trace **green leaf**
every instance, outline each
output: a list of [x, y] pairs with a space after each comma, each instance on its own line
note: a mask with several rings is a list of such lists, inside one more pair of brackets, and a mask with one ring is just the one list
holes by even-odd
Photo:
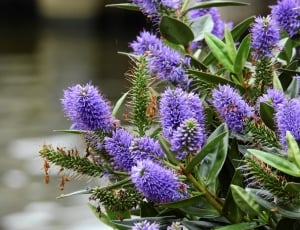
[[285, 94], [289, 96], [290, 98], [294, 98], [298, 96], [299, 94], [299, 90], [298, 79], [295, 77], [293, 77], [291, 82], [286, 91], [285, 90]]
[[245, 90], [242, 86], [224, 78], [214, 75], [199, 71], [189, 69], [188, 72], [188, 73], [197, 77], [198, 78], [193, 77], [197, 80], [199, 80], [207, 83], [212, 84], [216, 86], [219, 84], [228, 84], [232, 86], [233, 87], [237, 88], [241, 93], [245, 92]]
[[226, 49], [231, 61], [234, 63], [236, 58], [237, 53], [234, 41], [231, 33], [227, 26], [225, 26], [225, 32], [224, 30], [225, 39]]
[[66, 194], [62, 194], [59, 196], [55, 198], [59, 199], [69, 197], [76, 195], [89, 194], [91, 193], [86, 189], [82, 190], [80, 190], [70, 193]]
[[249, 152], [260, 160], [267, 164], [268, 165], [282, 172], [295, 177], [300, 177], [300, 170], [297, 166], [297, 165], [289, 161], [283, 157], [279, 156], [274, 153], [269, 153], [254, 149], [248, 149]]
[[144, 202], [143, 201], [140, 205], [140, 211], [139, 216], [142, 217], [146, 217], [157, 216], [159, 213], [158, 212], [152, 203]]
[[235, 26], [231, 31], [232, 36], [235, 42], [236, 41], [248, 30], [248, 29], [250, 25], [253, 21], [255, 17], [254, 16], [250, 16], [252, 17], [247, 18]]
[[288, 158], [291, 162], [295, 163], [298, 168], [300, 169], [300, 152], [299, 147], [297, 142], [294, 138], [290, 131], [287, 131], [286, 134], [286, 140], [288, 148], [288, 150], [287, 155], [288, 153]]
[[71, 134], [82, 134], [87, 133], [87, 131], [79, 130], [73, 130], [67, 129], [69, 130], [54, 130], [54, 132], [68, 133]]
[[280, 207], [266, 200], [258, 195], [260, 192], [260, 190], [256, 189], [247, 188], [246, 190], [252, 197], [255, 201], [266, 209], [278, 213], [276, 214], [280, 214], [284, 217], [288, 217], [287, 218], [300, 220], [300, 209], [296, 210], [288, 210]]
[[262, 226], [264, 225], [259, 225], [258, 223], [254, 222], [246, 222], [242, 223], [234, 224], [222, 227], [220, 227], [214, 228], [217, 230], [251, 230], [258, 227]]
[[241, 72], [247, 60], [249, 54], [250, 48], [250, 37], [248, 34], [242, 41], [238, 49], [236, 57], [234, 64], [234, 72], [237, 74]]
[[[226, 134], [217, 142], [215, 142], [215, 144], [213, 148], [210, 152], [205, 158], [200, 167], [200, 173], [202, 177], [206, 179], [206, 184], [214, 188], [218, 179], [218, 176], [222, 168], [227, 156], [228, 146], [228, 133], [229, 133], [227, 125], [223, 124], [221, 124], [208, 139], [207, 141], [210, 141], [212, 136], [215, 133], [220, 133], [218, 136], [223, 134], [224, 133]], [[202, 154], [202, 151], [199, 153]]]
[[208, 229], [215, 229], [216, 227], [225, 225], [226, 223], [218, 221], [214, 221], [209, 219], [205, 220], [201, 220], [197, 221], [189, 220], [183, 220], [182, 223], [187, 229], [191, 230]]
[[223, 139], [228, 137], [228, 135], [226, 131], [215, 136], [215, 134], [214, 133], [210, 134], [214, 136], [209, 139], [208, 139], [206, 144], [204, 145], [202, 149], [187, 166], [186, 168], [186, 172], [188, 173], [192, 171], [194, 167], [200, 163], [207, 155], [211, 153], [214, 153], [219, 150], [215, 148], [218, 147], [220, 142], [223, 142]]
[[208, 2], [203, 2], [196, 4], [192, 7], [188, 8], [187, 10], [183, 12], [184, 14], [188, 12], [189, 11], [196, 9], [203, 8], [217, 7], [232, 6], [246, 6], [250, 4], [242, 2], [228, 1], [206, 1]]
[[117, 8], [129, 10], [136, 11], [140, 11], [140, 7], [138, 5], [129, 3], [121, 3], [117, 4], [107, 4], [105, 7]]
[[252, 198], [252, 196], [247, 193], [242, 187], [235, 185], [230, 185], [233, 197], [234, 200], [236, 204], [242, 211], [246, 213], [250, 216], [252, 217], [259, 216], [261, 215], [262, 209], [260, 205]]
[[116, 103], [116, 104], [113, 109], [112, 114], [115, 118], [117, 114], [117, 113], [119, 110], [119, 109], [123, 103], [127, 96], [129, 92], [124, 93], [121, 97], [120, 97]]
[[167, 157], [170, 162], [176, 165], [177, 165], [181, 162], [175, 157], [176, 154], [170, 150], [170, 146], [171, 146], [170, 144], [163, 136], [159, 135], [157, 137], [163, 150]]
[[206, 66], [197, 59], [194, 57], [188, 54], [187, 53], [186, 57], [190, 58], [191, 66], [201, 70], [204, 71], [205, 71], [209, 68]]
[[283, 88], [280, 80], [279, 79], [278, 75], [275, 73], [273, 75], [273, 88], [278, 90], [282, 92], [283, 92]]
[[299, 193], [300, 191], [300, 183], [293, 182], [290, 182], [286, 183], [286, 184], [284, 188], [285, 191], [290, 192], [295, 192]]
[[[244, 34], [244, 32], [248, 30], [249, 26], [253, 21], [255, 17], [253, 16], [250, 17], [244, 20], [233, 28], [231, 31], [232, 36], [235, 42], [236, 41]], [[208, 66], [210, 64], [215, 61], [215, 58], [211, 51], [209, 52], [205, 58], [204, 58], [202, 62], [203, 64]]]
[[267, 127], [274, 131], [276, 129], [274, 121], [274, 112], [275, 112], [273, 107], [267, 103], [263, 102], [261, 102], [260, 105], [260, 116]]
[[204, 33], [207, 32], [211, 32], [213, 28], [214, 24], [211, 15], [208, 14], [201, 17], [199, 17], [195, 20], [191, 21], [191, 29], [193, 32], [195, 39], [194, 37], [194, 41], [199, 41], [204, 39]]
[[279, 46], [284, 48], [283, 49], [283, 51], [282, 49], [278, 57], [286, 61], [288, 65], [292, 59], [293, 55], [293, 43], [291, 39], [289, 38], [283, 38], [280, 42]]
[[288, 88], [293, 79], [293, 77], [295, 74], [295, 73], [291, 71], [293, 71], [297, 69], [299, 65], [299, 61], [297, 60], [295, 60], [288, 64], [288, 66], [283, 70], [292, 70], [290, 71], [282, 71], [282, 72], [279, 76], [279, 80], [280, 80], [283, 87], [284, 91]]
[[205, 40], [206, 42], [211, 51], [216, 58], [225, 68], [231, 72], [234, 72], [233, 67], [233, 62], [231, 59], [229, 54], [225, 43], [213, 34], [206, 33], [204, 34]]
[[195, 196], [185, 199], [180, 200], [178, 201], [167, 203], [160, 204], [159, 207], [161, 207], [166, 208], [164, 207], [171, 208], [180, 208], [189, 207], [196, 203], [198, 203], [201, 199], [202, 201], [202, 197], [203, 195], [201, 194], [196, 196]]
[[190, 42], [194, 39], [194, 36], [192, 31], [187, 25], [180, 21], [171, 17], [165, 16], [164, 15], [161, 19], [160, 24], [160, 31], [162, 36], [167, 40], [175, 44], [187, 45]]
[[100, 214], [98, 210], [95, 206], [91, 205], [93, 204], [88, 203], [88, 206], [97, 218], [103, 223], [113, 228], [114, 230], [116, 227], [116, 225], [114, 225], [106, 214], [102, 212]]

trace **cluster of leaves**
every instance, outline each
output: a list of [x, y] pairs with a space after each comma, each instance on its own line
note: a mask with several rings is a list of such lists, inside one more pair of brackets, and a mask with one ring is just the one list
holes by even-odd
[[[100, 219], [113, 228], [124, 229], [132, 228], [136, 220], [130, 219], [132, 215], [140, 216], [142, 220], [159, 223], [162, 230], [174, 222], [179, 222], [188, 229], [218, 229], [223, 230], [246, 229], [297, 229], [300, 224], [300, 151], [297, 141], [289, 131], [286, 136], [287, 150], [281, 147], [274, 121], [274, 108], [267, 102], [261, 102], [253, 118], [246, 121], [244, 134], [234, 133], [219, 119], [210, 103], [211, 90], [219, 85], [229, 85], [236, 89], [254, 106], [258, 97], [265, 93], [268, 87], [272, 87], [285, 93], [290, 98], [298, 97], [299, 89], [296, 74], [299, 74], [299, 58], [294, 55], [297, 47], [297, 41], [282, 33], [281, 43], [285, 45], [275, 56], [281, 62], [275, 63], [268, 61], [252, 62], [251, 55], [250, 35], [245, 35], [254, 18], [247, 18], [230, 30], [226, 26], [223, 40], [211, 33], [210, 18], [203, 17], [191, 25], [186, 24], [183, 17], [191, 10], [203, 8], [242, 5], [246, 4], [229, 1], [209, 1], [199, 3], [189, 8], [185, 4], [180, 12], [163, 15], [159, 21], [160, 33], [165, 43], [185, 56], [191, 58], [191, 67], [187, 70], [191, 86], [195, 92], [200, 91], [206, 114], [208, 138], [203, 147], [194, 155], [181, 162], [170, 148], [170, 142], [162, 135], [157, 118], [157, 107], [156, 100], [162, 87], [166, 83], [150, 77], [145, 57], [128, 54], [134, 65], [128, 77], [133, 87], [118, 100], [111, 115], [116, 116], [121, 106], [128, 100], [127, 106], [131, 109], [129, 116], [130, 125], [138, 137], [147, 136], [157, 138], [166, 156], [162, 161], [164, 165], [178, 172], [180, 179], [187, 184], [190, 196], [178, 201], [157, 204], [145, 201], [143, 196], [134, 189], [129, 173], [115, 170], [108, 154], [99, 151], [92, 145], [88, 145], [88, 155], [81, 156], [78, 152], [54, 149], [50, 146], [44, 146], [39, 155], [51, 163], [73, 171], [74, 173], [96, 177], [102, 176], [106, 173], [110, 175], [110, 184], [105, 187], [97, 187], [61, 196], [65, 197], [75, 194], [86, 193], [90, 194], [90, 200], [96, 201], [105, 208], [106, 213], [101, 213], [98, 204], [90, 205]], [[203, 41], [204, 46], [197, 55], [191, 53], [188, 47], [192, 41]], [[139, 6], [129, 3], [108, 5], [110, 6], [130, 10], [139, 10]], [[64, 131], [87, 135], [82, 131], [71, 131]], [[99, 131], [102, 141], [106, 134]]]

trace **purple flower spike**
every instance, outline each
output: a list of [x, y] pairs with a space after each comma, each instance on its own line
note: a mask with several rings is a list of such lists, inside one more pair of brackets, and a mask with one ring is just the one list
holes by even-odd
[[277, 129], [279, 133], [280, 140], [284, 148], [286, 148], [286, 131], [290, 131], [293, 136], [295, 140], [300, 141], [300, 101], [297, 99], [292, 99], [288, 102], [280, 105], [277, 110], [275, 117], [277, 125]]
[[278, 43], [280, 39], [280, 35], [278, 26], [277, 25], [274, 20], [272, 20], [270, 16], [266, 16], [268, 17], [257, 17], [251, 29], [251, 43], [252, 47], [254, 50], [254, 58], [266, 58], [271, 56], [272, 52], [272, 50], [276, 47], [278, 47]]
[[162, 80], [167, 80], [180, 85], [184, 88], [186, 88], [188, 84], [188, 77], [185, 71], [184, 67], [187, 63], [189, 66], [189, 61], [186, 60], [188, 59], [183, 59], [180, 54], [176, 51], [170, 48], [165, 45], [161, 45], [159, 49], [153, 49], [148, 59], [149, 65], [149, 69], [152, 75], [156, 76]]
[[109, 155], [112, 157], [117, 169], [122, 169], [128, 172], [134, 164], [134, 157], [131, 153], [129, 149], [131, 143], [134, 138], [129, 132], [123, 129], [118, 129], [113, 133], [112, 137], [106, 137], [105, 140], [105, 148]]
[[129, 148], [131, 153], [134, 157], [134, 160], [135, 162], [139, 160], [150, 159], [154, 160], [156, 159], [163, 158], [164, 154], [158, 141], [154, 139], [147, 137], [140, 137], [132, 140], [132, 141]]
[[156, 15], [158, 14], [157, 7], [157, 1], [155, 0], [131, 0], [132, 2], [133, 3], [139, 6], [140, 7], [142, 12], [147, 15]]
[[139, 55], [143, 55], [147, 52], [151, 51], [152, 50], [158, 50], [162, 45], [162, 43], [160, 39], [155, 35], [151, 33], [146, 31], [142, 31], [137, 37], [136, 40], [129, 44], [132, 49], [133, 49], [133, 53]]
[[165, 168], [159, 164], [154, 162], [150, 160], [137, 161], [137, 165], [132, 167], [131, 174], [131, 179], [138, 191], [142, 193], [148, 200], [157, 203], [163, 203], [175, 201], [185, 197], [180, 192], [181, 184], [178, 180], [177, 176], [170, 170]]
[[225, 121], [229, 128], [238, 133], [243, 132], [245, 123], [244, 120], [252, 116], [253, 114], [253, 108], [247, 104], [235, 89], [228, 85], [220, 85], [217, 89], [212, 90], [213, 105], [221, 116]]
[[163, 131], [164, 136], [169, 139], [172, 139], [173, 133], [181, 124], [185, 120], [189, 118], [194, 118], [198, 122], [200, 127], [204, 129], [204, 117], [202, 105], [198, 94], [188, 93], [179, 88], [175, 88], [173, 91], [171, 88], [167, 88], [163, 94], [162, 92], [159, 109], [160, 114]]
[[174, 133], [172, 138], [171, 141], [171, 145], [172, 151], [178, 152], [177, 157], [179, 159], [183, 159], [186, 155], [190, 153], [194, 154], [198, 152], [204, 144], [206, 140], [206, 136], [205, 131], [198, 123], [194, 118], [190, 118], [190, 119], [185, 120], [177, 129]]
[[65, 114], [73, 123], [73, 128], [84, 130], [88, 130], [92, 131], [99, 130], [110, 131], [113, 129], [113, 125], [114, 121], [112, 117], [111, 110], [109, 105], [104, 99], [96, 87], [90, 84], [83, 85], [85, 86], [77, 85], [70, 87], [64, 91], [64, 96], [61, 100]]
[[145, 220], [141, 222], [134, 223], [134, 226], [130, 229], [133, 230], [159, 230], [159, 224], [155, 223], [156, 222], [150, 223], [149, 221]]
[[276, 109], [282, 104], [288, 103], [287, 102], [288, 100], [283, 92], [276, 89], [271, 89], [270, 87], [267, 91], [267, 93], [262, 95], [263, 96], [259, 97], [258, 102], [266, 102], [270, 101], [273, 107]]
[[300, 33], [300, 19], [299, 21], [300, 13], [300, 7], [299, 9], [300, 4], [300, 0], [280, 0], [282, 1], [278, 1], [277, 5], [275, 5], [271, 6], [271, 12], [272, 16], [277, 22], [279, 26], [283, 29], [292, 37], [295, 35]]

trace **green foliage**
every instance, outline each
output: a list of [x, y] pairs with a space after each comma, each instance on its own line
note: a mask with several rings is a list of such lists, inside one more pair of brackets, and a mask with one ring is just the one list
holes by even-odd
[[152, 81], [147, 71], [147, 61], [143, 56], [138, 59], [134, 60], [134, 66], [129, 75], [128, 78], [132, 86], [130, 90], [130, 100], [128, 103], [128, 105], [131, 110], [130, 117], [129, 119], [130, 123], [136, 127], [135, 131], [142, 137], [148, 129], [149, 129], [156, 112], [156, 108], [152, 108], [155, 102], [151, 101], [151, 96], [155, 99], [155, 95], [151, 95], [150, 85]]

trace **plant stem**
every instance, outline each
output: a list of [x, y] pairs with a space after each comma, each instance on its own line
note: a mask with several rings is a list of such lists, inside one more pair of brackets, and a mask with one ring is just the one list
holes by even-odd
[[184, 12], [186, 9], [190, 1], [191, 0], [185, 0], [182, 6], [181, 11], [182, 12]]
[[188, 173], [184, 175], [186, 175], [188, 180], [201, 192], [202, 192], [209, 203], [222, 215], [223, 205], [213, 194], [211, 194], [201, 182], [196, 180], [194, 176], [190, 173]]

